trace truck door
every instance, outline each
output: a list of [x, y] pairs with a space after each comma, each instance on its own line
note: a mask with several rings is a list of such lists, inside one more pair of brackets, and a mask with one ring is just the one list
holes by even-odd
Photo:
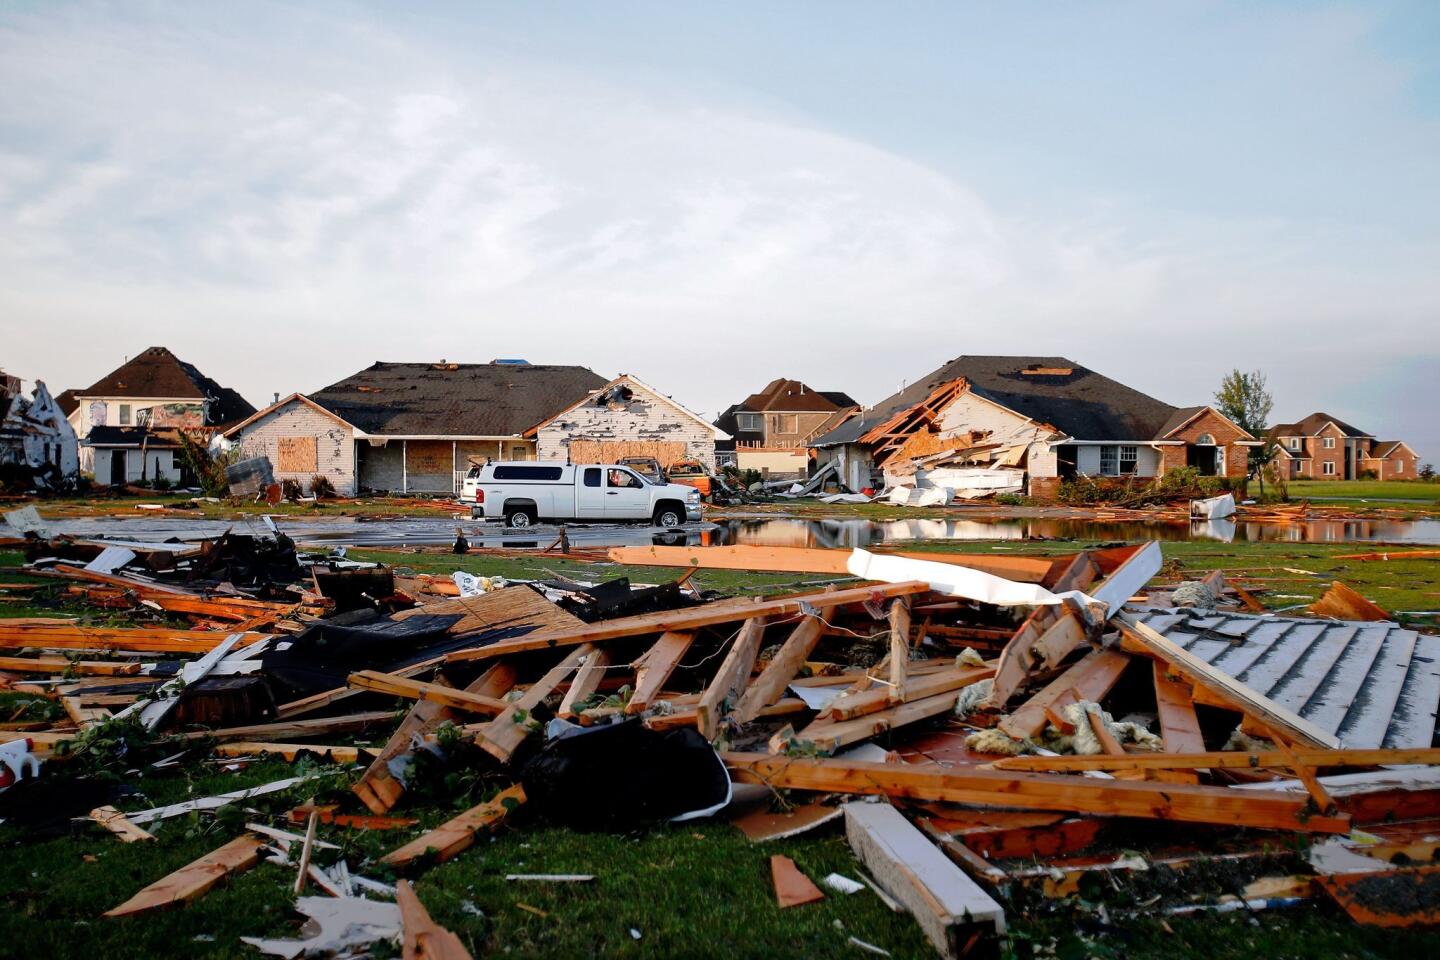
[[609, 519], [648, 519], [650, 515], [650, 500], [648, 486], [636, 475], [627, 469], [616, 467], [605, 468], [606, 499], [605, 516]]
[[575, 489], [576, 495], [576, 506], [575, 517], [585, 519], [602, 519], [606, 517], [607, 498], [604, 486], [603, 468], [596, 466], [587, 466], [578, 469], [579, 475]]

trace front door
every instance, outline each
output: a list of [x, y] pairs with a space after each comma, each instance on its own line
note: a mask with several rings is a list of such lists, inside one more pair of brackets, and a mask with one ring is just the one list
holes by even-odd
[[649, 516], [649, 494], [646, 484], [635, 474], [627, 469], [615, 467], [604, 469], [606, 501], [605, 517], [616, 519], [641, 519]]
[[127, 451], [123, 450], [111, 449], [110, 454], [110, 486], [123, 486], [126, 482], [126, 469]]
[[606, 516], [607, 498], [604, 486], [603, 468], [598, 466], [585, 466], [578, 469], [580, 475], [576, 489], [576, 517], [582, 519], [600, 519]]
[[1212, 445], [1190, 445], [1187, 449], [1187, 465], [1198, 470], [1201, 475], [1212, 476], [1217, 473], [1217, 464], [1216, 447]]

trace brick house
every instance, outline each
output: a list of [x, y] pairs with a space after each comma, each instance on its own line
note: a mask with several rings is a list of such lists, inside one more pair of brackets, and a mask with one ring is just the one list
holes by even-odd
[[604, 378], [585, 367], [504, 362], [461, 364], [378, 362], [310, 395], [292, 394], [231, 428], [226, 435], [240, 446], [245, 457], [269, 457], [277, 480], [293, 480], [308, 488], [315, 475], [326, 476], [341, 496], [365, 491], [444, 494], [456, 492], [470, 462], [487, 458], [523, 460], [536, 458], [536, 440], [523, 435], [535, 425], [605, 386]]
[[1380, 480], [1416, 478], [1418, 469], [1416, 452], [1402, 441], [1379, 441], [1366, 432], [1324, 412], [1315, 412], [1300, 421], [1276, 425], [1267, 434], [1277, 445], [1277, 465], [1288, 479], [1354, 480], [1365, 474], [1372, 474]]
[[859, 406], [848, 394], [838, 391], [817, 391], [798, 380], [780, 378], [772, 381], [759, 391], [726, 409], [714, 423], [734, 439], [717, 442], [717, 459], [743, 470], [752, 469], [773, 477], [802, 476], [806, 471], [808, 462], [807, 447], [813, 438], [837, 426], [849, 415], [859, 410]]
[[1202, 474], [1244, 478], [1248, 468], [1248, 449], [1262, 443], [1210, 406], [1175, 407], [1061, 357], [974, 356], [957, 358], [813, 441], [820, 465], [835, 461], [842, 483], [853, 490], [885, 486], [887, 457], [893, 453], [940, 456], [949, 451], [976, 464], [1025, 469], [1026, 491], [1033, 497], [1054, 498], [1063, 480], [1080, 476], [1155, 478], [1178, 468], [1192, 467]]

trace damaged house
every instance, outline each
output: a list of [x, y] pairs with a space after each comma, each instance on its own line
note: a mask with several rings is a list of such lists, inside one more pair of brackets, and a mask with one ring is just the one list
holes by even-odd
[[215, 432], [254, 413], [254, 407], [235, 391], [221, 385], [164, 347], [150, 347], [87, 388], [64, 392], [70, 424], [81, 439], [80, 468], [93, 474], [96, 484], [113, 485], [161, 480], [180, 485], [194, 482], [179, 455], [179, 431]]
[[663, 469], [685, 460], [699, 461], [707, 470], [715, 470], [716, 442], [730, 439], [729, 435], [691, 410], [630, 374], [623, 374], [527, 430], [524, 436], [535, 439], [538, 459], [585, 463], [613, 463], [625, 458], [654, 458]]
[[17, 378], [1, 374], [4, 378], [4, 389], [0, 396], [0, 483], [21, 485], [41, 489], [56, 489], [77, 476], [79, 468], [77, 437], [58, 402], [50, 394], [43, 381], [37, 381], [30, 398], [24, 396]]
[[457, 491], [470, 464], [488, 459], [535, 460], [536, 440], [527, 431], [573, 404], [584, 401], [606, 382], [586, 367], [505, 362], [467, 364], [441, 363], [378, 363], [309, 395], [293, 394], [234, 426], [226, 435], [241, 446], [243, 458], [268, 457], [276, 480], [294, 480], [308, 490], [316, 476], [325, 476], [341, 495], [350, 496], [362, 491], [451, 494]]
[[1043, 499], [1057, 496], [1061, 481], [1078, 476], [1156, 478], [1176, 468], [1191, 467], [1203, 475], [1244, 477], [1247, 470], [1247, 448], [1262, 443], [1209, 406], [1175, 407], [1061, 357], [974, 356], [957, 358], [814, 441], [820, 469], [831, 464], [843, 484], [853, 491], [890, 487], [945, 488], [963, 497], [1019, 490]]
[[767, 478], [800, 478], [808, 473], [808, 447], [813, 438], [831, 430], [861, 408], [847, 393], [836, 391], [817, 391], [798, 380], [782, 378], [771, 381], [761, 390], [726, 409], [714, 424], [734, 438], [716, 442], [717, 456], [721, 462], [745, 470], [755, 470]]

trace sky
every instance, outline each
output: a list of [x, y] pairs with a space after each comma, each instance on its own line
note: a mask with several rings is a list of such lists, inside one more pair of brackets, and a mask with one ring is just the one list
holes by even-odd
[[211, 4], [34, 1], [0, 7], [0, 369], [60, 389], [86, 386], [146, 347], [161, 344], [262, 407], [275, 394], [314, 391], [378, 360], [480, 362], [506, 357], [634, 374], [708, 417], [781, 375], [874, 403], [960, 354], [1062, 355], [1178, 406], [1205, 403], [1230, 368], [1265, 371], [1280, 423], [1320, 409], [1440, 460], [1440, 4], [1429, 2], [746, 3], [635, 2]]

